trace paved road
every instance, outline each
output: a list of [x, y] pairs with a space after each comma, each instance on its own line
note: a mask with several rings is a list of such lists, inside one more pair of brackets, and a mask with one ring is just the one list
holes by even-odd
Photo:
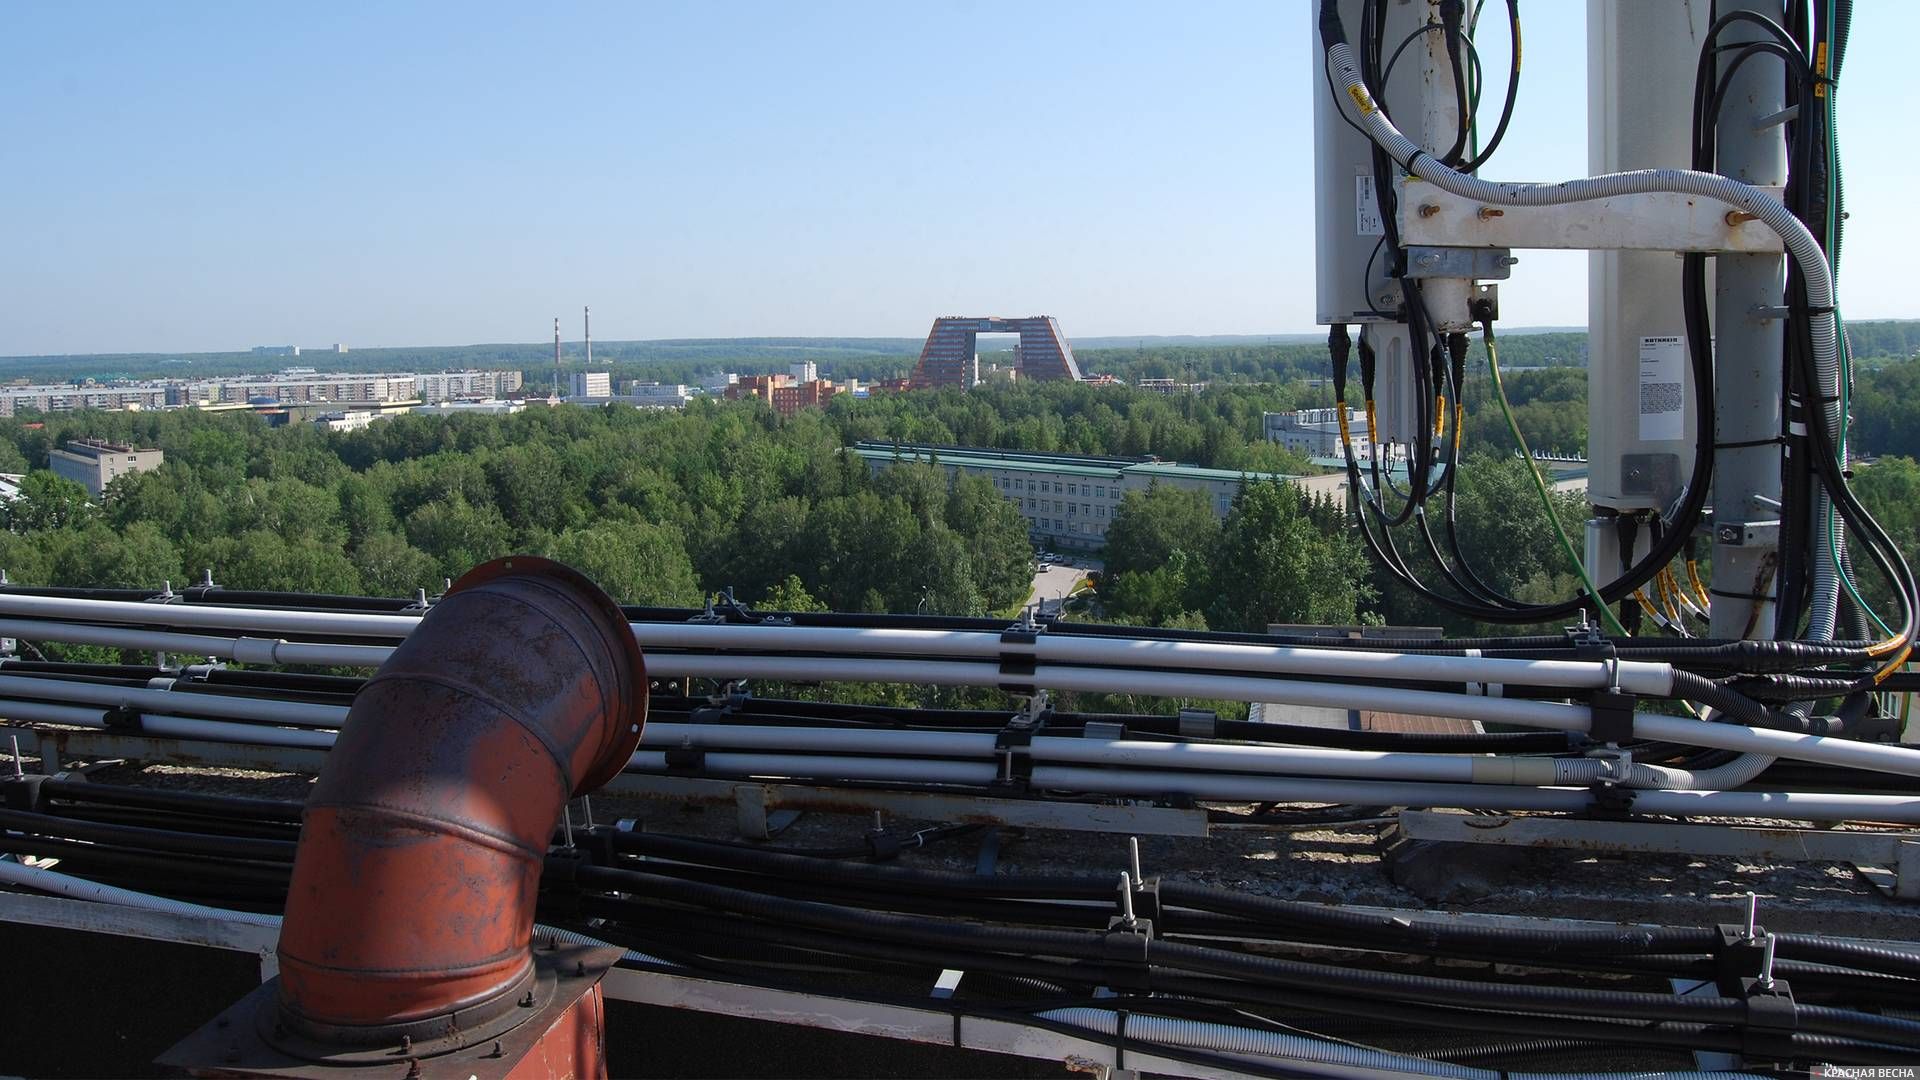
[[1064, 598], [1070, 593], [1076, 583], [1086, 575], [1086, 570], [1055, 563], [1042, 568], [1035, 573], [1031, 589], [1025, 605], [1030, 606], [1045, 600], [1055, 600]]

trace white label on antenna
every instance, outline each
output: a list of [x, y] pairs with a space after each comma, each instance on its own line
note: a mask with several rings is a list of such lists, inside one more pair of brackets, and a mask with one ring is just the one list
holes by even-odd
[[1383, 236], [1385, 231], [1375, 192], [1373, 175], [1369, 172], [1356, 175], [1356, 232], [1362, 236]]
[[1684, 377], [1687, 349], [1684, 337], [1646, 337], [1641, 339], [1639, 353], [1639, 438], [1646, 441], [1661, 440], [1681, 440], [1684, 436], [1686, 394]]

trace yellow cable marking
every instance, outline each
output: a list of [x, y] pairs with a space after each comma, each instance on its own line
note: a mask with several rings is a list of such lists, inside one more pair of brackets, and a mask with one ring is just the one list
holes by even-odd
[[1347, 93], [1362, 116], [1368, 116], [1375, 112], [1377, 108], [1367, 90], [1362, 84], [1356, 82], [1348, 85]]

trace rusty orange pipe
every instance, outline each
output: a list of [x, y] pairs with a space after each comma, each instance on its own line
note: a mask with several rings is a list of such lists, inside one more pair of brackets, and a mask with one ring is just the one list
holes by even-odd
[[567, 800], [603, 785], [623, 768], [639, 742], [648, 700], [642, 655], [624, 617], [614, 602], [577, 572], [545, 559], [517, 556], [483, 564], [462, 577], [360, 691], [305, 808], [279, 946], [281, 1023], [301, 1036], [346, 1046], [452, 1038], [509, 1023], [535, 983], [530, 946], [542, 861]]

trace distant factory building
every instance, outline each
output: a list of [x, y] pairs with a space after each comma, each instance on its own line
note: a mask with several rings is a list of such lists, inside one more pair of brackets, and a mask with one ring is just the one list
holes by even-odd
[[913, 389], [952, 387], [968, 390], [979, 381], [978, 369], [977, 336], [983, 333], [1017, 333], [1013, 365], [1022, 380], [1078, 380], [1082, 377], [1070, 346], [1054, 317], [1041, 315], [1019, 318], [947, 316], [936, 318], [910, 380]]
[[417, 406], [411, 410], [417, 414], [435, 416], [479, 415], [507, 415], [525, 411], [524, 401], [494, 400], [467, 400], [463, 401], [447, 401]]
[[608, 398], [613, 394], [611, 374], [607, 372], [573, 372], [568, 377], [569, 385], [568, 396], [578, 398]]
[[1136, 387], [1143, 391], [1164, 394], [1185, 394], [1198, 393], [1207, 389], [1209, 385], [1207, 381], [1183, 382], [1168, 378], [1142, 378], [1137, 381]]
[[89, 438], [68, 441], [64, 446], [49, 450], [49, 467], [56, 474], [80, 484], [96, 499], [100, 498], [111, 481], [119, 476], [156, 469], [164, 462], [164, 454], [160, 449], [132, 447]]
[[637, 407], [672, 408], [683, 408], [692, 399], [688, 386], [681, 384], [664, 384], [657, 382], [634, 381], [628, 385], [624, 399]]
[[337, 432], [360, 430], [370, 426], [375, 420], [386, 417], [389, 413], [376, 410], [328, 411], [310, 421], [320, 429]]
[[1202, 492], [1217, 516], [1225, 519], [1243, 483], [1258, 480], [1296, 481], [1295, 477], [1266, 473], [1245, 473], [1164, 462], [1152, 458], [1046, 453], [979, 448], [862, 441], [850, 449], [876, 472], [903, 461], [936, 463], [950, 472], [987, 477], [1004, 497], [1011, 499], [1029, 523], [1030, 537], [1037, 543], [1064, 548], [1088, 549], [1104, 546], [1106, 534], [1123, 493], [1159, 484]]
[[[1280, 412], [1263, 412], [1263, 429], [1267, 440], [1309, 457], [1343, 457], [1338, 408], [1328, 407]], [[1372, 458], [1372, 442], [1369, 437], [1365, 413], [1359, 410], [1349, 410], [1348, 421], [1356, 457], [1366, 459]]]

